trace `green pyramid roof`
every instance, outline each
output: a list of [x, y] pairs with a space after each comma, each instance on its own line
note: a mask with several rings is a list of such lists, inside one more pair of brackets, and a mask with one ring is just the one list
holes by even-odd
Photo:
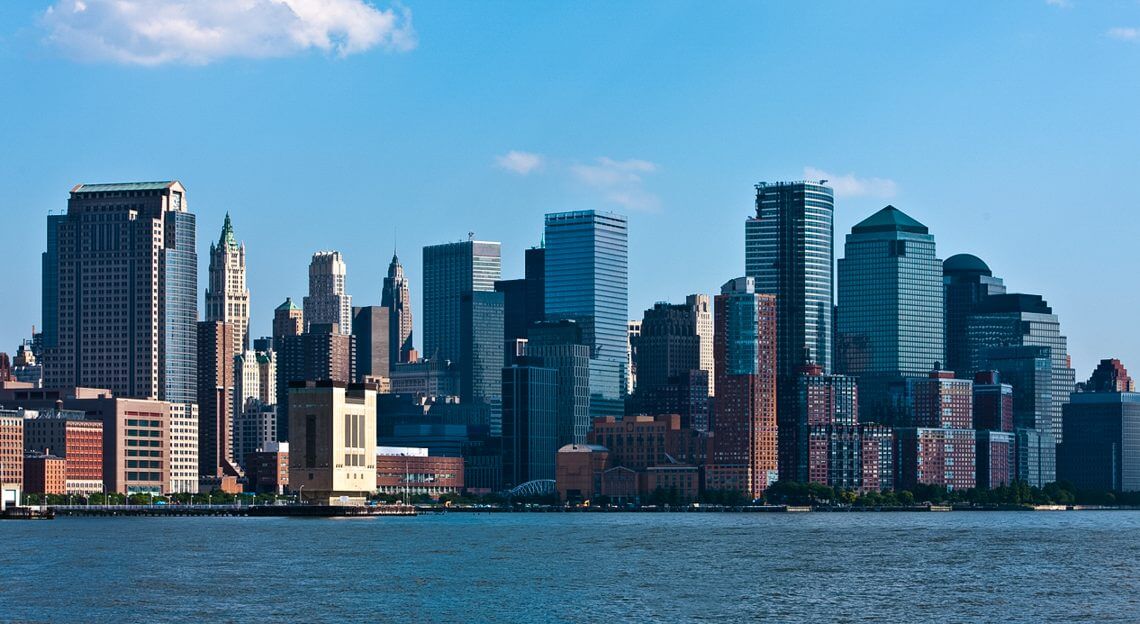
[[301, 309], [293, 303], [291, 297], [287, 297], [287, 299], [274, 310], [278, 311], [295, 310]]
[[226, 246], [235, 247], [238, 245], [234, 233], [229, 213], [227, 212], [225, 216], [224, 222], [219, 242], [219, 246]]
[[901, 231], [922, 234], [929, 234], [927, 227], [904, 213], [892, 205], [888, 205], [874, 214], [855, 225], [852, 229], [853, 233]]

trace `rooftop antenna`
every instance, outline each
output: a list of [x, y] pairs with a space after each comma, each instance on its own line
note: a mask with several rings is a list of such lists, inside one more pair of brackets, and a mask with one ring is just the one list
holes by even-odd
[[475, 232], [471, 231], [469, 231], [467, 235], [468, 237], [468, 241], [473, 241], [475, 234]]

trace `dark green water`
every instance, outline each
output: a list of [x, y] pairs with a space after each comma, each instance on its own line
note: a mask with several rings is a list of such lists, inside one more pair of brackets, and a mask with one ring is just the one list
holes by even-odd
[[804, 621], [976, 621], [981, 622], [1140, 621], [1140, 512], [957, 513], [767, 514], [466, 514], [348, 520], [221, 518], [58, 519], [50, 522], [0, 522], [0, 620], [46, 622], [149, 622], [170, 621], [295, 622]]

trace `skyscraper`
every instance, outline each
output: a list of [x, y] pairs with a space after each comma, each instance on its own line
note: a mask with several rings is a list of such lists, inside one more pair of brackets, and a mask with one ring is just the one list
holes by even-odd
[[503, 400], [502, 429], [503, 447], [503, 477], [507, 487], [516, 486], [531, 480], [554, 478], [555, 456], [558, 449], [557, 436], [557, 370], [537, 365], [525, 358], [519, 358], [519, 363], [501, 369], [501, 393]]
[[409, 284], [398, 258], [394, 253], [383, 283], [381, 306], [387, 308], [389, 316], [389, 361], [391, 365], [408, 362], [410, 354], [413, 349], [413, 318]]
[[888, 400], [888, 387], [902, 379], [924, 377], [944, 360], [942, 263], [935, 256], [935, 241], [928, 228], [892, 206], [887, 206], [854, 226], [846, 238], [844, 258], [838, 261], [838, 295], [839, 305], [837, 347], [839, 372], [858, 377], [862, 413], [861, 420], [889, 421], [899, 416]]
[[335, 324], [319, 323], [310, 325], [305, 333], [297, 335], [286, 335], [274, 339], [278, 345], [276, 381], [277, 385], [278, 435], [280, 441], [289, 441], [290, 383], [309, 381], [351, 383], [356, 378], [355, 365], [354, 337], [350, 334], [337, 332]]
[[494, 292], [494, 282], [501, 278], [501, 247], [499, 242], [467, 241], [423, 247], [423, 322], [424, 357], [459, 362], [461, 347], [461, 323], [462, 295], [472, 292]]
[[233, 451], [234, 429], [233, 395], [235, 379], [234, 368], [235, 360], [233, 335], [237, 328], [224, 321], [200, 321], [198, 325], [198, 354], [197, 399], [199, 407], [198, 432], [199, 444], [198, 463], [198, 475], [203, 477], [239, 476]]
[[557, 370], [556, 434], [558, 446], [585, 443], [591, 423], [589, 411], [590, 403], [589, 386], [590, 366], [590, 349], [583, 341], [581, 328], [572, 320], [563, 320], [552, 322], [539, 322], [532, 326], [528, 333], [526, 354], [530, 362]]
[[[1053, 434], [1057, 444], [1062, 444], [1061, 419], [1062, 407], [1075, 387], [1075, 372], [1070, 366], [1066, 337], [1060, 333], [1059, 319], [1040, 295], [1003, 294], [990, 296], [977, 305], [967, 321], [967, 338], [971, 370], [985, 370], [992, 367], [985, 364], [990, 357], [990, 351], [997, 347], [1034, 346], [1049, 347], [1052, 367], [1052, 405], [1049, 415], [1050, 429], [1045, 429], [1042, 425], [1039, 429]], [[1018, 390], [1016, 382], [1011, 381], [1016, 396]]]
[[783, 479], [802, 483], [811, 481], [837, 487], [854, 488], [861, 487], [861, 441], [858, 423], [858, 393], [855, 378], [842, 375], [824, 375], [821, 366], [810, 364], [801, 368], [797, 383], [797, 413], [795, 419], [785, 418], [779, 429], [779, 441], [780, 473]]
[[545, 314], [549, 321], [566, 319], [575, 321], [581, 329], [583, 341], [590, 349], [590, 417], [624, 414], [623, 398], [626, 388], [628, 326], [628, 225], [626, 217], [614, 213], [587, 210], [546, 214], [545, 219]]
[[711, 301], [707, 294], [693, 294], [686, 297], [686, 304], [692, 310], [695, 317], [696, 330], [700, 340], [700, 369], [706, 371], [709, 382], [708, 393], [709, 398], [715, 395], [714, 333], [714, 328]]
[[690, 298], [697, 305], [658, 303], [644, 313], [634, 361], [638, 374], [637, 387], [626, 408], [632, 412], [654, 415], [675, 414], [681, 415], [681, 426], [702, 431], [708, 431], [708, 373], [701, 365], [703, 341], [700, 334], [698, 302]]
[[1058, 477], [1071, 483], [1081, 490], [1140, 492], [1140, 394], [1131, 390], [1131, 382], [1124, 368], [1118, 361], [1104, 360], [1082, 391], [1072, 393], [1063, 409], [1064, 443], [1059, 446]]
[[392, 318], [388, 310], [382, 306], [353, 307], [353, 316], [351, 332], [355, 340], [356, 363], [355, 363], [357, 382], [383, 377], [390, 377], [390, 346], [388, 342], [391, 335], [388, 323]]
[[340, 334], [351, 334], [352, 314], [351, 296], [346, 294], [345, 285], [347, 269], [339, 251], [319, 251], [313, 255], [309, 268], [309, 295], [303, 298], [305, 328], [317, 324], [335, 324]]
[[1006, 289], [1001, 279], [993, 276], [989, 267], [978, 257], [968, 254], [957, 254], [946, 259], [943, 263], [943, 281], [944, 289], [946, 370], [954, 371], [958, 377], [968, 379], [978, 370], [972, 370], [967, 339], [967, 318], [986, 297], [1006, 293]]
[[71, 190], [67, 214], [49, 217], [48, 250], [44, 257], [45, 326], [52, 329], [46, 336], [45, 386], [56, 388], [84, 386], [110, 389], [116, 396], [162, 400], [192, 406], [196, 399], [197, 347], [197, 258], [195, 248], [195, 216], [187, 210], [184, 187], [176, 181], [77, 185]]
[[776, 297], [757, 293], [752, 277], [743, 277], [726, 282], [716, 300], [715, 331], [716, 385], [713, 455], [705, 471], [709, 489], [739, 491], [752, 498], [760, 496], [766, 488], [778, 479], [776, 403], [777, 316]]
[[542, 246], [525, 250], [525, 269], [524, 278], [520, 279], [495, 281], [495, 290], [503, 294], [504, 300], [504, 346], [505, 364], [510, 365], [517, 358], [519, 341], [525, 341], [530, 325], [545, 320], [544, 309], [545, 250]]
[[1015, 346], [1011, 347], [993, 347], [986, 349], [985, 368], [997, 372], [1001, 381], [1012, 386], [1012, 418], [1015, 437], [1015, 478], [1034, 487], [1041, 487], [1055, 480], [1057, 447], [1052, 431], [1053, 393], [1053, 360], [1051, 348], [1042, 346]]
[[228, 212], [225, 217], [220, 237], [217, 243], [211, 243], [210, 250], [209, 281], [205, 295], [206, 321], [219, 321], [227, 323], [232, 327], [232, 353], [239, 354], [249, 348], [250, 293], [246, 286], [245, 247], [237, 242]]
[[272, 328], [273, 350], [280, 351], [279, 339], [285, 336], [293, 336], [303, 334], [305, 327], [303, 310], [295, 305], [289, 297], [275, 309]]
[[471, 405], [487, 405], [491, 435], [498, 436], [501, 432], [501, 377], [504, 359], [503, 320], [503, 293], [476, 291], [461, 295], [459, 372], [460, 376], [460, 400]]

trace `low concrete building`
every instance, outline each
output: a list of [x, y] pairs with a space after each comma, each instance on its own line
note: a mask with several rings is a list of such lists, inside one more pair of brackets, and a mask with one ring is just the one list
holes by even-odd
[[376, 491], [376, 386], [365, 384], [348, 384], [338, 381], [290, 382], [288, 403], [290, 447], [289, 462], [289, 484], [303, 501], [323, 505], [362, 505], [368, 495]]

